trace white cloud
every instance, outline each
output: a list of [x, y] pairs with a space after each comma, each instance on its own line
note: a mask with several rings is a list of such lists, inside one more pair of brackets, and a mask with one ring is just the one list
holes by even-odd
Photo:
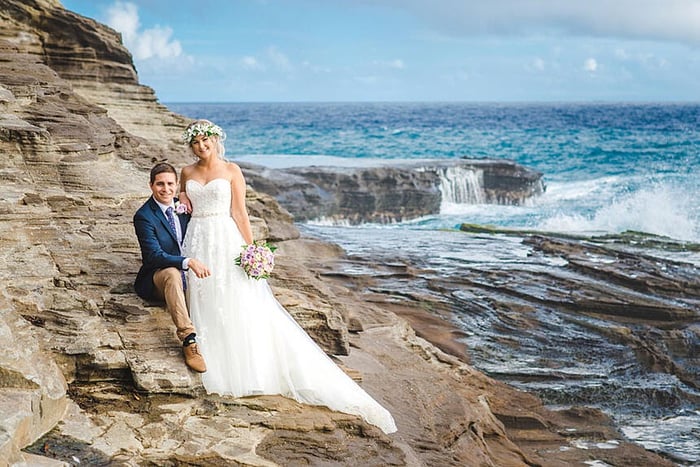
[[599, 65], [595, 58], [589, 58], [584, 61], [583, 68], [586, 71], [591, 73], [595, 73], [597, 70]]
[[266, 57], [270, 60], [275, 67], [281, 70], [288, 71], [292, 69], [291, 63], [287, 56], [281, 52], [274, 46], [269, 46], [266, 52]]
[[127, 3], [117, 2], [107, 10], [107, 16], [106, 23], [111, 27], [121, 33], [124, 42], [133, 42], [138, 36], [137, 32], [140, 26], [137, 6], [132, 3]]
[[642, 40], [666, 40], [700, 45], [700, 2], [696, 0], [589, 0], [585, 2], [553, 0], [491, 0], [487, 2], [480, 0], [442, 0], [438, 2], [427, 2], [423, 0], [363, 0], [367, 4], [375, 5], [381, 4], [408, 11], [430, 24], [435, 29], [449, 35], [466, 36], [484, 34], [509, 35], [530, 35], [557, 34]]
[[542, 58], [538, 57], [531, 62], [531, 67], [535, 70], [539, 71], [543, 71], [545, 67], [545, 62]]
[[140, 35], [137, 42], [137, 46], [131, 48], [134, 54], [137, 59], [147, 59], [152, 57], [165, 58], [179, 57], [182, 53], [182, 48], [178, 40], [171, 40], [173, 30], [167, 27], [164, 28], [156, 26], [156, 27], [143, 31]]
[[147, 60], [153, 58], [159, 58], [164, 59], [182, 56], [182, 48], [179, 41], [172, 39], [173, 32], [172, 28], [157, 26], [142, 31], [137, 7], [134, 3], [117, 1], [107, 11], [107, 18], [104, 22], [122, 34], [123, 42], [133, 55], [135, 60]]
[[615, 49], [615, 57], [620, 60], [626, 62], [634, 62], [639, 64], [648, 68], [663, 68], [669, 65], [669, 61], [665, 58], [659, 57], [653, 53], [645, 52], [631, 52], [622, 48]]
[[264, 72], [270, 70], [274, 70], [286, 72], [292, 71], [294, 67], [288, 57], [275, 46], [269, 46], [264, 52], [262, 58], [251, 56], [245, 56], [239, 60], [239, 63], [242, 68], [247, 71], [260, 71]]
[[254, 57], [250, 56], [245, 56], [240, 60], [241, 65], [245, 70], [252, 71], [264, 71], [265, 67]]

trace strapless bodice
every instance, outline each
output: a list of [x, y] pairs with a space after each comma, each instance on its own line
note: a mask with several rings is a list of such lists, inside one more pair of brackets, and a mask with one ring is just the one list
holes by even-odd
[[231, 195], [231, 186], [228, 180], [221, 178], [216, 178], [204, 184], [191, 179], [186, 182], [186, 191], [192, 205], [192, 218], [225, 215], [230, 215]]

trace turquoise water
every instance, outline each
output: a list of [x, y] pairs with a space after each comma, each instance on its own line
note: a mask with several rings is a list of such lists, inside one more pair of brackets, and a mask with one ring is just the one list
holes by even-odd
[[700, 241], [700, 184], [697, 177], [700, 167], [700, 104], [503, 104], [431, 103], [235, 103], [231, 104], [167, 104], [175, 112], [195, 118], [207, 118], [221, 125], [227, 133], [227, 158], [275, 166], [310, 165], [365, 165], [393, 159], [498, 158], [510, 159], [542, 173], [547, 187], [546, 193], [525, 206], [516, 208], [487, 205], [444, 205], [440, 215], [411, 222], [410, 228], [452, 227], [461, 222], [573, 232], [619, 232], [633, 229], [685, 240]]

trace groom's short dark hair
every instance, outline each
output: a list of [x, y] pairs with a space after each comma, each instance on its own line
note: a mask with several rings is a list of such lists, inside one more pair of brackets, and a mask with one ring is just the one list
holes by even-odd
[[155, 181], [156, 176], [161, 173], [169, 172], [174, 174], [176, 181], [178, 177], [176, 169], [170, 164], [166, 162], [160, 162], [155, 165], [151, 170], [150, 175], [150, 184], [152, 185]]

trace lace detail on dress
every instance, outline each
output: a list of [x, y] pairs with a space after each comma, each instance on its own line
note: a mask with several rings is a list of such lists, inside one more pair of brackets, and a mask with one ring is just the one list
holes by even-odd
[[231, 202], [231, 188], [228, 180], [220, 178], [216, 178], [203, 185], [195, 180], [188, 180], [186, 183], [187, 194], [192, 204], [192, 217], [203, 217], [223, 215], [229, 215]]

